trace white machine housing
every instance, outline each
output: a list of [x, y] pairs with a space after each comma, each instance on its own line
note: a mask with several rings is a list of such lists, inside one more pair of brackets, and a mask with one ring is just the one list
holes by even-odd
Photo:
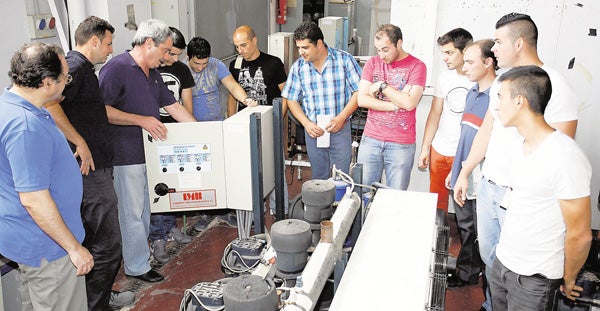
[[[152, 212], [174, 212], [231, 208], [252, 211], [251, 155], [250, 142], [250, 114], [257, 112], [261, 117], [263, 172], [263, 199], [274, 187], [273, 144], [273, 115], [271, 106], [259, 106], [245, 109], [224, 121], [178, 123], [166, 123], [168, 138], [163, 141], [152, 139], [148, 132], [143, 131], [145, 153], [150, 204]], [[160, 195], [154, 189], [162, 182], [168, 190], [166, 194]]]

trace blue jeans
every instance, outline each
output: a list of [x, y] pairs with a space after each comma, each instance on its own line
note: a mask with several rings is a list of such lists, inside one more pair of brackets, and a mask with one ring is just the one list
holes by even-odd
[[138, 165], [114, 166], [114, 184], [118, 199], [119, 219], [122, 237], [124, 269], [126, 274], [134, 276], [143, 274], [149, 271], [151, 268], [149, 263], [150, 253], [148, 242], [150, 219], [150, 209], [145, 164], [136, 164]]
[[342, 129], [336, 133], [330, 133], [330, 146], [327, 148], [316, 148], [316, 138], [313, 138], [305, 132], [306, 147], [311, 167], [311, 173], [312, 179], [328, 179], [331, 175], [331, 169], [334, 164], [338, 169], [348, 174], [351, 160], [351, 145], [352, 143], [350, 127], [350, 122], [347, 121]]
[[413, 144], [400, 144], [382, 141], [363, 135], [359, 148], [357, 162], [363, 164], [363, 184], [370, 185], [375, 182], [380, 182], [384, 169], [386, 177], [386, 185], [394, 189], [407, 190], [410, 180], [410, 175], [413, 165], [416, 146]]
[[[506, 211], [500, 207], [500, 203], [505, 194], [506, 188], [491, 184], [484, 175], [478, 185], [477, 192], [477, 206], [476, 210], [477, 218], [477, 227], [480, 256], [485, 265], [486, 278], [489, 284], [491, 280], [492, 265], [496, 257], [496, 245], [498, 244], [502, 226], [504, 222]], [[489, 286], [486, 292], [486, 300], [483, 307], [490, 311], [492, 302], [490, 297]]]
[[527, 276], [518, 274], [505, 267], [497, 258], [493, 264], [492, 277], [490, 284], [493, 300], [493, 311], [514, 310], [552, 310], [555, 295], [557, 290], [562, 283], [562, 279], [548, 279], [544, 275], [538, 274]]
[[176, 219], [175, 215], [168, 213], [157, 213], [155, 214], [151, 214], [150, 219], [150, 227], [149, 240], [152, 242], [161, 239], [166, 240], [168, 234], [176, 225]]

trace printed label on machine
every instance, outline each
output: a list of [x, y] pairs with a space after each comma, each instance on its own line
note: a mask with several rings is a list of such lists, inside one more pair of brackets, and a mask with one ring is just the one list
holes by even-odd
[[215, 207], [217, 206], [216, 195], [216, 189], [210, 189], [208, 190], [203, 190], [189, 191], [169, 193], [170, 205], [171, 209], [202, 208]]
[[171, 174], [199, 172], [207, 173], [211, 171], [211, 157], [210, 144], [184, 144], [180, 145], [161, 145], [157, 146], [158, 164], [159, 171], [163, 174]]

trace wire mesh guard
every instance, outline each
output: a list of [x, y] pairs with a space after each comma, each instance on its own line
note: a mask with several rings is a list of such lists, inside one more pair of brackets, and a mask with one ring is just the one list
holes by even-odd
[[450, 231], [449, 226], [442, 221], [438, 221], [435, 240], [435, 245], [432, 251], [432, 261], [430, 271], [431, 285], [429, 293], [428, 305], [426, 306], [426, 310], [437, 311], [441, 311], [445, 310], [445, 295], [447, 279], [447, 265], [448, 257], [449, 239]]

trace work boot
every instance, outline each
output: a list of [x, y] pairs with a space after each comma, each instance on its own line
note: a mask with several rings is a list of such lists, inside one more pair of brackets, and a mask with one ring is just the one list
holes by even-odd
[[194, 226], [194, 228], [195, 230], [200, 232], [206, 230], [210, 224], [213, 219], [214, 219], [214, 215], [205, 214], [201, 214], [199, 219]]
[[109, 306], [111, 309], [115, 310], [119, 310], [122, 308], [132, 304], [135, 300], [135, 294], [131, 291], [125, 291], [121, 292], [117, 291], [112, 291], [110, 295]]
[[192, 238], [186, 234], [182, 232], [179, 228], [175, 227], [174, 227], [170, 230], [169, 235], [169, 237], [173, 239], [177, 242], [186, 244], [191, 242], [192, 240]]
[[235, 211], [231, 211], [225, 214], [219, 215], [217, 217], [219, 220], [224, 222], [229, 226], [233, 228], [237, 228], [238, 223], [237, 220], [236, 212]]
[[169, 262], [170, 260], [169, 256], [166, 250], [166, 241], [163, 239], [159, 239], [152, 242], [152, 250], [154, 258], [158, 261], [164, 264], [165, 263]]

